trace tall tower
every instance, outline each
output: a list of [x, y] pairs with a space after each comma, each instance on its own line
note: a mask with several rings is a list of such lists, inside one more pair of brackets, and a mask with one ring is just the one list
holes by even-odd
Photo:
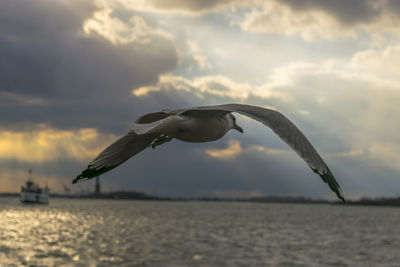
[[100, 190], [99, 176], [96, 177], [95, 191], [95, 195], [99, 195], [101, 193]]

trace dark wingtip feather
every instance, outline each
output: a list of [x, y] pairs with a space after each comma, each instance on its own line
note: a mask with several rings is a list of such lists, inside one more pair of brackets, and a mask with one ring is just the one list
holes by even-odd
[[77, 176], [72, 182], [72, 184], [73, 184], [84, 181], [89, 179], [91, 178], [84, 177], [81, 175]]
[[331, 190], [335, 192], [338, 198], [342, 200], [343, 203], [345, 203], [345, 199], [339, 185], [335, 179], [333, 175], [329, 170], [327, 173], [321, 174], [320, 175], [323, 180], [328, 184]]
[[341, 199], [343, 203], [346, 203], [345, 199], [343, 195], [340, 187], [338, 187], [338, 192], [336, 192], [337, 196]]
[[92, 168], [92, 165], [89, 165], [85, 170], [72, 181], [73, 184], [87, 180], [91, 179], [104, 173], [114, 168], [119, 165], [104, 167], [97, 169]]
[[327, 172], [321, 174], [318, 169], [313, 169], [313, 171], [319, 175], [325, 183], [327, 183], [332, 191], [336, 193], [337, 197], [344, 203], [346, 202], [340, 187], [330, 170], [326, 167], [327, 168]]

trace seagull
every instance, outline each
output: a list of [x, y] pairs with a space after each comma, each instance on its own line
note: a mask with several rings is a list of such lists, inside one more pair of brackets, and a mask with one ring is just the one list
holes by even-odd
[[314, 172], [320, 176], [324, 182], [328, 184], [331, 190], [336, 193], [337, 197], [345, 202], [340, 186], [324, 161], [312, 145], [303, 134], [291, 121], [278, 111], [256, 106], [232, 103], [220, 105], [195, 107], [172, 110], [163, 110], [159, 112], [149, 113], [138, 118], [135, 122], [128, 124], [131, 128], [129, 132], [107, 147], [74, 179], [72, 183], [83, 181], [103, 174], [118, 166], [133, 156], [147, 148], [153, 148], [170, 141], [174, 138], [182, 141], [195, 143], [210, 142], [220, 139], [229, 131], [233, 129], [243, 133], [243, 129], [236, 124], [236, 117], [231, 113], [235, 112], [249, 117], [264, 124], [270, 128], [302, 158]]

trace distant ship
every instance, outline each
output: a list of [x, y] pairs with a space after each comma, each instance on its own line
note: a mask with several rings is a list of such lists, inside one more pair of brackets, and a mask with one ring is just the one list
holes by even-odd
[[44, 204], [48, 204], [49, 200], [49, 190], [47, 186], [43, 189], [39, 187], [40, 186], [32, 182], [31, 175], [32, 171], [30, 170], [28, 171], [29, 175], [28, 182], [27, 180], [25, 186], [21, 186], [20, 201], [23, 203], [33, 203]]

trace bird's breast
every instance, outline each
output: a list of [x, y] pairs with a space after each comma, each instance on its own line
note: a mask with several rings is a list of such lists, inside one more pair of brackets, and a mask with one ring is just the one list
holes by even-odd
[[191, 142], [207, 142], [216, 140], [224, 136], [230, 129], [229, 121], [224, 117], [208, 118], [185, 116], [179, 116], [176, 126], [177, 126], [173, 133], [169, 134], [175, 138], [182, 141]]

